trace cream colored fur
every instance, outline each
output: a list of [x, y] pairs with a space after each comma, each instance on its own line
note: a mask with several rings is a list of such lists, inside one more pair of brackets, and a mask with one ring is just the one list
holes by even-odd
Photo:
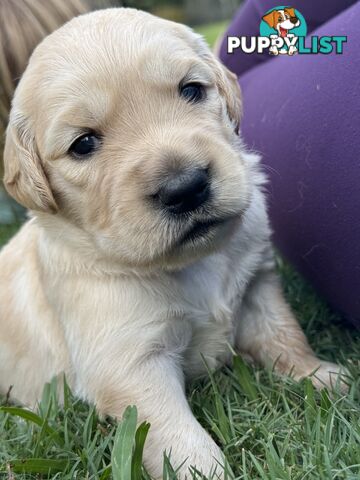
[[[247, 153], [236, 132], [241, 104], [236, 78], [216, 61], [200, 37], [187, 28], [131, 9], [110, 9], [78, 17], [45, 39], [35, 51], [15, 94], [5, 148], [5, 185], [10, 193], [32, 211], [32, 218], [0, 253], [0, 388], [4, 394], [12, 384], [12, 397], [31, 408], [40, 397], [44, 383], [64, 372], [75, 394], [96, 405], [99, 411], [120, 418], [127, 404], [137, 404], [141, 420], [146, 419], [152, 423], [144, 461], [151, 474], [161, 479], [163, 450], [170, 451], [175, 467], [184, 461], [183, 478], [191, 464], [207, 474], [224, 460], [220, 449], [193, 416], [184, 393], [185, 378], [206, 374], [202, 354], [212, 369], [230, 360], [229, 346], [257, 361], [300, 378], [317, 371], [314, 381], [318, 386], [331, 384], [330, 371], [339, 372], [338, 366], [317, 360], [285, 301], [276, 277], [261, 176], [257, 156]], [[164, 215], [150, 200], [163, 176], [171, 169], [192, 166], [211, 169], [211, 204], [178, 222]], [[98, 150], [87, 160], [75, 159], [67, 152], [74, 139], [87, 129], [101, 133], [102, 141]], [[198, 219], [231, 216], [226, 224], [216, 227], [205, 237], [181, 246], [175, 242]], [[206, 84], [206, 99], [196, 106], [179, 97], [179, 84], [185, 78]]]

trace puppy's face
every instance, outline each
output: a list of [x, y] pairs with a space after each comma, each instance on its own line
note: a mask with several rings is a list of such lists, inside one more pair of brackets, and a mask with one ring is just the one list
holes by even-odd
[[160, 265], [169, 267], [186, 263], [213, 250], [232, 231], [248, 204], [251, 192], [250, 168], [240, 152], [237, 132], [241, 105], [236, 79], [219, 64], [199, 37], [186, 27], [129, 9], [111, 9], [78, 17], [47, 38], [36, 50], [16, 92], [7, 135], [5, 154], [5, 183], [10, 193], [28, 208], [59, 216], [85, 231], [101, 254], [127, 265]]
[[283, 37], [287, 35], [287, 31], [299, 26], [300, 25], [300, 21], [296, 15], [294, 8], [287, 8], [278, 10], [274, 10], [270, 12], [262, 18], [270, 27], [275, 29], [278, 31], [279, 35]]

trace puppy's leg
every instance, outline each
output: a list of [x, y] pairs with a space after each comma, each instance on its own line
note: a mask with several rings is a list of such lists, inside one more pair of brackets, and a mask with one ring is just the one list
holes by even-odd
[[114, 361], [108, 351], [106, 357], [103, 357], [102, 363], [92, 368], [92, 380], [85, 380], [88, 399], [95, 403], [99, 411], [116, 417], [120, 419], [126, 406], [134, 403], [137, 407], [140, 421], [147, 420], [151, 425], [144, 452], [144, 463], [150, 474], [158, 479], [162, 478], [163, 452], [169, 454], [172, 465], [176, 468], [183, 464], [179, 478], [191, 478], [188, 468], [195, 465], [197, 469], [207, 475], [216, 470], [219, 476], [213, 478], [224, 478], [221, 474], [222, 468], [218, 465], [224, 463], [222, 453], [210, 436], [197, 421], [191, 411], [184, 393], [183, 375], [173, 355], [164, 353], [155, 353], [132, 362], [124, 368], [124, 362]]
[[[274, 365], [276, 371], [282, 374], [290, 374], [297, 380], [312, 374], [311, 378], [316, 388], [331, 387], [336, 384], [341, 369], [338, 365], [320, 360], [311, 349], [303, 332], [285, 300], [277, 276], [274, 272], [260, 272], [249, 286], [244, 298], [243, 303], [237, 317], [236, 344], [237, 349], [261, 364], [270, 366]], [[346, 390], [346, 386], [340, 383], [341, 390]]]

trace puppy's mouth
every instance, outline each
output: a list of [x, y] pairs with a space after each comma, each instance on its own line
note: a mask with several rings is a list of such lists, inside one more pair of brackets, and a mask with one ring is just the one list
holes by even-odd
[[286, 37], [287, 35], [288, 30], [280, 26], [279, 28], [280, 30], [280, 36], [282, 37]]
[[217, 227], [223, 226], [230, 223], [233, 220], [239, 217], [235, 216], [228, 216], [221, 218], [213, 218], [208, 220], [202, 221], [198, 221], [182, 234], [177, 242], [177, 246], [182, 246], [190, 242], [195, 242], [195, 241], [209, 236], [210, 233], [217, 229]]

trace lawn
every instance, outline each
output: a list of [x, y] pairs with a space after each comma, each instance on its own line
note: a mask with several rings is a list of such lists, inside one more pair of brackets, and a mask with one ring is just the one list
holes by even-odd
[[[360, 334], [346, 325], [287, 264], [279, 260], [278, 266], [287, 296], [313, 347], [320, 357], [338, 361], [346, 365], [353, 377], [348, 395], [344, 396], [334, 393], [314, 391], [309, 380], [298, 384], [289, 379], [279, 378], [271, 372], [248, 366], [237, 356], [232, 368], [225, 368], [206, 379], [188, 386], [188, 397], [195, 415], [226, 453], [233, 474], [229, 478], [248, 480], [301, 480], [360, 479]], [[30, 479], [93, 480], [111, 478], [116, 480], [145, 479], [149, 478], [141, 468], [141, 449], [147, 426], [142, 426], [135, 440], [135, 410], [128, 410], [124, 422], [118, 427], [109, 419], [99, 419], [93, 408], [72, 397], [71, 393], [65, 388], [63, 407], [58, 406], [54, 385], [47, 385], [37, 415], [7, 405], [6, 398], [0, 399], [3, 405], [0, 415], [0, 479]], [[4, 243], [16, 230], [16, 226], [0, 227], [0, 243]], [[213, 41], [220, 29], [218, 25], [200, 29]], [[165, 461], [164, 478], [175, 478], [169, 465]], [[129, 456], [133, 462], [125, 462]]]

